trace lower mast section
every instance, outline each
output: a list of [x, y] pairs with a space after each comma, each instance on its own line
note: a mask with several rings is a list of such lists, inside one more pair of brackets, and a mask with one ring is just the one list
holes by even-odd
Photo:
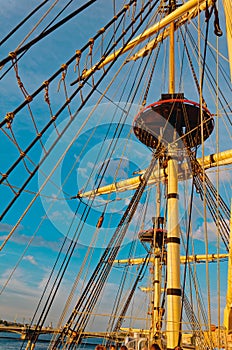
[[229, 247], [228, 268], [227, 288], [226, 305], [224, 312], [224, 322], [225, 330], [227, 338], [227, 345], [228, 349], [232, 349], [232, 200], [231, 203], [231, 207], [230, 228], [230, 242]]
[[180, 235], [179, 230], [178, 207], [178, 171], [177, 148], [174, 144], [168, 148], [168, 189], [167, 193], [168, 207], [168, 216], [167, 221], [168, 221], [167, 244], [167, 328], [167, 350], [175, 349], [179, 344], [179, 336], [181, 328], [180, 322], [181, 302], [180, 268]]

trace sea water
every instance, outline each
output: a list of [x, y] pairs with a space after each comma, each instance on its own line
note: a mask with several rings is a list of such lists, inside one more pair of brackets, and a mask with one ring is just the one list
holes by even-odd
[[[24, 342], [18, 338], [1, 336], [0, 334], [0, 350], [16, 350], [25, 349], [27, 342]], [[41, 350], [46, 350], [49, 343], [47, 342], [38, 342], [36, 345], [36, 349]]]
[[[22, 341], [18, 336], [13, 334], [9, 336], [9, 333], [0, 333], [0, 350], [16, 350], [25, 349], [27, 342], [28, 341]], [[79, 347], [80, 350], [94, 350], [94, 349], [96, 345], [101, 343], [101, 340], [93, 339], [92, 338], [91, 342], [82, 344]], [[36, 350], [46, 350], [48, 347], [49, 343], [49, 339], [39, 339], [36, 344], [35, 349]]]

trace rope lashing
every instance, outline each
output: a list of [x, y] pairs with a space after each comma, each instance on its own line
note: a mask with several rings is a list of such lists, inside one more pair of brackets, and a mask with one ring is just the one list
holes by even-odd
[[216, 6], [216, 0], [214, 0], [212, 6], [210, 10], [209, 11], [208, 5], [208, 1], [206, 1], [205, 19], [206, 22], [208, 22], [211, 17], [213, 12], [214, 12], [214, 31], [215, 35], [220, 37], [221, 35], [222, 37], [223, 33], [220, 27], [218, 12], [218, 10]]

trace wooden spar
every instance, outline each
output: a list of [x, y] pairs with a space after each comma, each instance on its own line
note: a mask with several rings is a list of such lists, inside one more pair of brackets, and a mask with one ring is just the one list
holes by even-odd
[[[215, 153], [204, 157], [204, 169], [207, 169], [218, 166], [223, 166], [232, 164], [232, 149], [224, 151], [223, 151], [219, 153]], [[201, 158], [197, 158], [197, 161], [202, 167], [203, 163], [203, 159]], [[187, 164], [184, 163], [182, 167], [183, 170], [187, 170]], [[141, 175], [141, 174], [145, 173], [146, 169], [145, 169], [138, 172], [136, 173]]]
[[220, 166], [232, 164], [232, 149], [226, 151], [224, 151], [217, 154], [217, 153], [209, 155], [204, 157], [204, 165], [203, 162], [203, 158], [199, 158], [197, 159], [198, 163], [206, 169], [217, 166], [217, 165]]
[[232, 81], [232, 42], [232, 25], [231, 18], [232, 8], [232, 4], [231, 0], [223, 0], [223, 4], [225, 15], [226, 22], [226, 26], [228, 49], [228, 54], [230, 67], [231, 83]]
[[[136, 189], [141, 181], [143, 180], [143, 175], [139, 175], [139, 176], [116, 182], [106, 186], [100, 187], [98, 189], [89, 191], [83, 193], [79, 193], [78, 196], [82, 198], [85, 197], [98, 196], [103, 194], [107, 194], [115, 192], [122, 192], [124, 191]], [[148, 184], [152, 184], [163, 179], [165, 175], [163, 170], [161, 168], [160, 173], [160, 178], [157, 169], [153, 171], [151, 176], [149, 180], [148, 179]]]
[[[186, 260], [186, 256], [180, 256], [180, 262], [181, 264], [185, 264], [186, 262], [193, 263], [193, 262], [197, 263], [201, 263], [206, 261], [217, 261], [218, 259], [222, 260], [223, 259], [227, 259], [229, 256], [229, 254], [225, 253], [223, 254], [210, 254], [206, 255], [202, 254], [192, 255], [187, 256], [187, 258]], [[145, 259], [146, 258], [131, 258], [129, 259], [124, 259], [114, 260], [114, 264], [119, 264], [138, 265], [144, 263]], [[148, 261], [152, 263], [155, 258], [153, 257], [151, 257]]]
[[[189, 0], [181, 6], [163, 18], [157, 23], [152, 26], [146, 30], [141, 34], [129, 42], [123, 49], [121, 48], [116, 51], [112, 54], [106, 57], [104, 61], [97, 68], [100, 69], [112, 61], [118, 56], [132, 49], [142, 42], [162, 29], [174, 22], [179, 18], [190, 11], [194, 9], [199, 7], [203, 3], [205, 3], [205, 0]], [[96, 65], [90, 68], [90, 69], [83, 73], [81, 78], [84, 79], [96, 69]]]
[[123, 332], [130, 333], [134, 334], [134, 333], [138, 334], [142, 334], [147, 335], [149, 334], [149, 330], [144, 329], [132, 328], [128, 328], [122, 327], [119, 329]]
[[[147, 54], [149, 51], [154, 50], [158, 43], [163, 41], [165, 39], [170, 35], [170, 27], [168, 27], [163, 30], [163, 32], [159, 34], [156, 38], [150, 41], [146, 46], [141, 49], [127, 60], [127, 62], [131, 61], [135, 61], [140, 58]], [[180, 18], [176, 21], [174, 30], [176, 31], [179, 27], [183, 25], [188, 21], [196, 17], [199, 13], [200, 12], [205, 10], [206, 8], [206, 3], [207, 2], [203, 3], [198, 7], [198, 6], [194, 8], [190, 11], [185, 14]], [[209, 0], [208, 3], [209, 8], [211, 6], [213, 1]]]
[[[135, 177], [113, 183], [109, 185], [101, 187], [95, 190], [91, 190], [83, 193], [79, 193], [78, 196], [82, 198], [86, 197], [97, 196], [110, 193], [117, 192], [121, 192], [129, 190], [133, 190], [136, 189], [143, 178], [143, 173], [145, 173], [145, 170], [142, 170], [139, 176], [135, 176]], [[219, 165], [219, 166], [232, 164], [232, 149], [217, 154], [213, 154], [209, 156], [204, 156], [204, 168], [207, 169]], [[148, 182], [148, 185], [154, 184], [158, 181], [162, 181], [165, 177], [165, 172], [163, 168], [159, 171], [155, 168], [152, 173]], [[181, 171], [178, 176], [181, 178], [183, 177], [183, 171], [185, 172], [188, 168], [187, 163], [183, 163]], [[197, 162], [202, 166], [203, 159], [199, 158], [198, 157]]]

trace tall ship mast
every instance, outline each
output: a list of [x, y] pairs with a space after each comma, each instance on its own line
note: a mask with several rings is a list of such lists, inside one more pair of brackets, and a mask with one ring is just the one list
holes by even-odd
[[13, 324], [0, 326], [0, 331], [17, 332], [21, 337], [20, 349], [35, 350], [43, 334], [52, 334], [48, 349], [75, 349], [84, 345], [89, 337], [96, 338], [105, 346], [125, 344], [128, 350], [232, 349], [232, 322], [231, 179], [232, 150], [231, 141], [232, 89], [231, 85], [232, 63], [232, 4], [230, 0], [106, 1], [90, 0], [81, 5], [70, 1], [50, 3], [46, 0], [38, 4], [34, 1], [18, 9], [17, 23], [13, 10], [8, 13], [8, 21], [1, 40], [1, 144], [2, 148], [0, 182], [1, 197], [0, 218], [2, 272], [1, 277], [2, 319], [29, 319], [23, 327]]

